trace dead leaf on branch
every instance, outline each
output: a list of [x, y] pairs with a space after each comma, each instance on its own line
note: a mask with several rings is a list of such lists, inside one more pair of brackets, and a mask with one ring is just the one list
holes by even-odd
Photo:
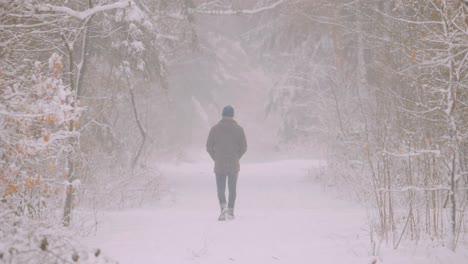
[[19, 191], [20, 186], [17, 184], [10, 183], [7, 187], [5, 193], [6, 195], [10, 195], [14, 194]]
[[413, 63], [416, 63], [417, 55], [416, 51], [414, 49], [411, 54], [411, 59]]

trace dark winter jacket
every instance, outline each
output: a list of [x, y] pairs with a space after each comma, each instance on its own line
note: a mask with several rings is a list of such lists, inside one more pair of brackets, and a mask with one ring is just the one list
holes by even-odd
[[217, 174], [223, 174], [238, 173], [240, 169], [239, 160], [245, 153], [247, 149], [247, 143], [243, 128], [237, 124], [237, 122], [231, 118], [222, 117], [224, 118], [210, 130], [206, 146], [207, 151], [215, 162], [214, 171]]

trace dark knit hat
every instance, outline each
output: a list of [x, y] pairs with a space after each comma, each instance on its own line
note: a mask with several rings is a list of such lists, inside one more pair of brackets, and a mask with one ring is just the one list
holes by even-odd
[[229, 106], [224, 107], [222, 114], [222, 116], [227, 117], [233, 117], [234, 115], [234, 108], [232, 106], [228, 105]]

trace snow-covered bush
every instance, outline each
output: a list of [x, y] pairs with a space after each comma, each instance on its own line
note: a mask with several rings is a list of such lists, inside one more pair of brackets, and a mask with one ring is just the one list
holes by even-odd
[[[260, 46], [264, 60], [276, 60], [282, 63], [271, 63], [274, 72], [280, 74], [277, 84], [272, 91], [271, 105], [284, 115], [284, 137], [301, 143], [317, 139], [327, 144], [327, 156], [330, 169], [323, 177], [323, 181], [348, 189], [373, 209], [372, 215], [373, 229], [381, 241], [385, 241], [397, 248], [401, 241], [431, 240], [448, 245], [454, 250], [465, 229], [466, 221], [468, 176], [466, 163], [467, 157], [468, 125], [467, 38], [466, 23], [467, 5], [462, 1], [386, 1], [379, 3], [360, 1], [350, 4], [345, 1], [300, 1], [288, 4], [288, 10], [281, 10], [281, 17], [272, 22], [274, 26], [265, 31], [263, 26], [269, 17], [261, 17], [258, 29], [267, 32], [258, 38], [254, 29], [245, 37], [252, 46]], [[305, 12], [308, 16], [295, 16], [296, 12]], [[310, 34], [303, 33], [312, 30]]]
[[17, 210], [11, 208], [4, 203], [0, 203], [0, 263], [29, 264], [42, 263], [46, 264], [51, 263], [87, 263], [91, 264], [108, 263], [117, 263], [104, 256], [100, 249], [87, 249], [77, 241], [70, 229], [60, 228], [61, 221], [53, 221], [50, 217], [46, 220], [36, 220], [24, 215], [18, 214]]
[[46, 66], [39, 62], [34, 63], [35, 71], [27, 83], [9, 85], [0, 92], [0, 96], [6, 99], [1, 107], [3, 119], [1, 125], [0, 138], [1, 136], [0, 152], [2, 156], [0, 163], [0, 196], [6, 204], [15, 209], [18, 214], [25, 215], [35, 218], [44, 218], [48, 210], [56, 210], [61, 203], [64, 191], [63, 179], [66, 172], [66, 157], [73, 152], [69, 139], [79, 137], [79, 133], [71, 131], [70, 125], [78, 125], [81, 109], [72, 107], [74, 98], [69, 89], [62, 83], [61, 74], [63, 67], [60, 56], [54, 53]]

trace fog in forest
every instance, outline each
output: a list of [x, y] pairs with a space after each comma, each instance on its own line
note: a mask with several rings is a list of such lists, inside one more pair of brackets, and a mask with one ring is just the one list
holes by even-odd
[[285, 263], [460, 264], [468, 261], [468, 79], [468, 2], [464, 0], [391, 0], [387, 1], [341, 0], [0, 0], [0, 263]]

